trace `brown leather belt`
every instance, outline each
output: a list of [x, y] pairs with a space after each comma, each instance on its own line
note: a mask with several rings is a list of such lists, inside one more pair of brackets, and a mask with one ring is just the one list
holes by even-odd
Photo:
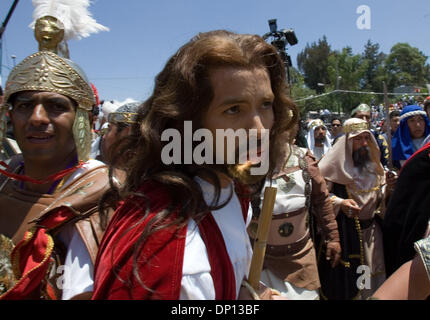
[[285, 255], [293, 254], [299, 252], [306, 245], [310, 238], [310, 234], [308, 233], [304, 238], [297, 242], [291, 244], [285, 245], [270, 245], [268, 244], [266, 248], [266, 256], [274, 258], [279, 257], [285, 257]]
[[272, 216], [272, 219], [276, 220], [278, 219], [282, 219], [299, 215], [303, 213], [306, 209], [307, 208], [301, 208], [301, 209], [291, 212], [287, 213], [275, 214]]

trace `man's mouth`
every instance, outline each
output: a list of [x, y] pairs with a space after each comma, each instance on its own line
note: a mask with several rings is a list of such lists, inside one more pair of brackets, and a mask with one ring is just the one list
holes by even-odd
[[261, 162], [263, 160], [261, 159], [262, 153], [263, 151], [261, 147], [256, 148], [258, 149], [250, 150], [247, 154], [247, 161], [251, 163], [252, 164], [257, 164]]
[[26, 138], [30, 143], [41, 144], [51, 141], [54, 136], [54, 135], [47, 133], [34, 133], [32, 134], [28, 134]]

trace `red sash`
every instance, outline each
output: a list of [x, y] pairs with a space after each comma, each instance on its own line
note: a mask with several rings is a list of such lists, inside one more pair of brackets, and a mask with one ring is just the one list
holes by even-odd
[[[165, 187], [157, 183], [146, 183], [140, 190], [149, 200], [149, 206], [152, 212], [142, 222], [142, 216], [148, 204], [141, 198], [134, 197], [125, 202], [116, 212], [107, 229], [101, 244], [95, 267], [95, 278], [93, 299], [115, 299], [156, 299], [179, 300], [180, 292], [187, 225], [178, 230], [174, 226], [166, 228], [152, 235], [140, 250], [141, 253], [138, 260], [148, 262], [139, 265], [139, 273], [146, 288], [136, 281], [133, 271], [133, 257], [136, 241], [150, 219], [158, 212], [167, 207], [169, 197]], [[212, 214], [208, 213], [198, 224], [201, 235], [207, 249], [216, 298], [222, 300], [231, 300], [236, 299], [236, 285], [234, 271], [221, 233]], [[247, 216], [249, 199], [239, 197], [245, 221]], [[132, 226], [136, 227], [130, 232]]]
[[20, 241], [11, 253], [11, 261], [14, 272], [18, 282], [7, 292], [0, 296], [0, 300], [15, 300], [26, 299], [32, 296], [35, 290], [39, 288], [48, 271], [51, 256], [54, 246], [54, 241], [49, 232], [54, 229], [73, 218], [75, 216], [70, 209], [66, 207], [61, 207], [49, 214], [34, 227], [25, 233], [24, 239]]

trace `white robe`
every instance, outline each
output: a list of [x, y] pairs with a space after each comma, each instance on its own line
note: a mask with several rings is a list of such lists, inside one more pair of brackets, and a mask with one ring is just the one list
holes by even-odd
[[[66, 257], [64, 266], [61, 266], [55, 271], [61, 275], [57, 284], [63, 291], [62, 294], [62, 300], [68, 300], [79, 294], [93, 291], [93, 281], [94, 266], [84, 243], [74, 225], [70, 224], [62, 229], [58, 236], [66, 247]], [[85, 163], [83, 167], [76, 170], [63, 186], [63, 188], [67, 187], [71, 182], [78, 178], [86, 172], [90, 170], [105, 165], [101, 162], [96, 160], [90, 160]]]
[[[252, 257], [252, 249], [246, 229], [253, 215], [248, 213], [246, 224], [244, 220], [240, 203], [234, 191], [233, 196], [226, 206], [218, 210], [211, 212], [222, 234], [230, 260], [233, 266], [236, 283], [236, 298], [238, 296], [242, 281], [248, 274]], [[195, 222], [191, 221], [188, 225], [186, 239], [180, 295], [180, 300], [215, 300], [215, 295], [214, 284], [210, 273], [211, 269], [206, 248], [201, 236], [198, 228]], [[196, 178], [202, 189], [206, 203], [211, 203], [214, 195], [214, 187], [207, 182], [199, 178]], [[227, 199], [230, 193], [230, 186], [221, 190], [220, 204]]]

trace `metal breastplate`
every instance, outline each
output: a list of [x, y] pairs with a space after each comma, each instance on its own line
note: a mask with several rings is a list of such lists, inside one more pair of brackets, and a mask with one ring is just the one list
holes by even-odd
[[[305, 199], [305, 207], [304, 209], [306, 217], [306, 229], [308, 226], [309, 215], [308, 211], [309, 207], [310, 207], [311, 187], [310, 183], [311, 179], [310, 175], [308, 171], [308, 164], [305, 158], [305, 154], [299, 147], [293, 146], [294, 149], [293, 154], [298, 160], [300, 170], [302, 170], [302, 177], [305, 183], [304, 193]], [[292, 235], [294, 231], [294, 224], [288, 221], [285, 222], [278, 227], [278, 232], [280, 236], [286, 238]], [[291, 181], [291, 177], [290, 178]]]
[[[302, 176], [305, 183], [304, 191], [305, 201], [305, 207], [297, 211], [297, 213], [286, 213], [282, 214], [277, 217], [272, 217], [271, 230], [269, 234], [268, 244], [272, 244], [281, 245], [290, 244], [306, 236], [308, 232], [309, 224], [309, 210], [311, 198], [311, 187], [310, 183], [311, 179], [308, 169], [308, 164], [305, 158], [305, 153], [299, 148], [293, 145], [292, 156], [296, 157], [298, 161], [300, 170], [302, 170]], [[255, 238], [258, 225], [257, 219], [255, 216], [249, 228], [251, 238]], [[289, 191], [294, 187], [295, 183], [290, 174], [289, 179], [282, 189], [285, 193], [289, 193], [285, 189], [288, 185], [288, 181], [291, 181]], [[293, 165], [289, 160], [286, 166]], [[303, 217], [299, 217], [291, 218], [298, 214]], [[304, 219], [304, 223], [299, 222]]]

